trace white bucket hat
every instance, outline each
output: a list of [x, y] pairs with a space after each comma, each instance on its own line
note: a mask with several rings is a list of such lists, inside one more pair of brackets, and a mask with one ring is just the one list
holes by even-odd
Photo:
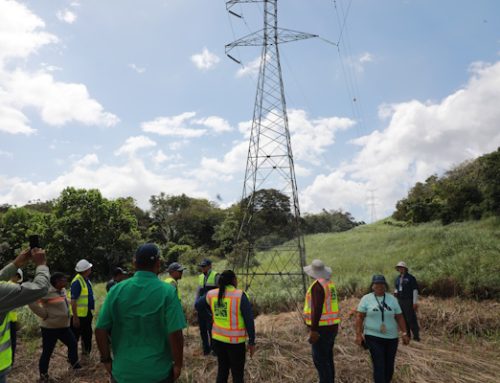
[[78, 272], [83, 272], [90, 269], [93, 265], [91, 263], [84, 259], [82, 259], [76, 264], [75, 271]]
[[324, 265], [323, 261], [319, 260], [320, 259], [316, 259], [312, 261], [311, 265], [306, 266], [303, 268], [304, 272], [313, 278], [318, 279], [330, 279], [332, 272], [331, 268]]
[[407, 269], [408, 271], [408, 267], [407, 265], [404, 261], [400, 261], [395, 267], [397, 269], [398, 267], [402, 267]]

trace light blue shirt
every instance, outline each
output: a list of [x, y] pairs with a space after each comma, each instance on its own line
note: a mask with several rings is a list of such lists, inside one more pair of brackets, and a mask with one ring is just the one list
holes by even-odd
[[365, 313], [366, 315], [364, 322], [364, 334], [387, 339], [393, 339], [398, 338], [398, 326], [394, 315], [402, 313], [401, 309], [397, 300], [393, 295], [385, 293], [384, 323], [387, 331], [383, 334], [380, 330], [382, 322], [382, 314], [380, 308], [382, 304], [384, 297], [377, 297], [372, 292], [362, 297], [357, 309], [358, 312]]

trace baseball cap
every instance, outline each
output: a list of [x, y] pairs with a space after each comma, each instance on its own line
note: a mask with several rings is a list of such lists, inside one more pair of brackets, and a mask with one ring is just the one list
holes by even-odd
[[386, 283], [386, 279], [385, 279], [384, 275], [373, 275], [372, 280], [372, 284], [379, 283]]
[[203, 267], [210, 266], [212, 263], [210, 259], [205, 258], [205, 259], [202, 260], [198, 265], [199, 267]]
[[159, 249], [155, 244], [151, 243], [147, 243], [138, 247], [138, 248], [135, 254], [135, 260], [137, 264], [144, 266], [153, 266], [155, 262], [159, 259]]
[[184, 268], [180, 263], [176, 262], [174, 262], [170, 264], [167, 269], [168, 272], [173, 271], [179, 271], [181, 272], [185, 270], [185, 266]]
[[128, 275], [128, 271], [125, 270], [120, 267], [115, 267], [113, 271], [113, 276], [116, 276], [120, 274], [124, 275]]

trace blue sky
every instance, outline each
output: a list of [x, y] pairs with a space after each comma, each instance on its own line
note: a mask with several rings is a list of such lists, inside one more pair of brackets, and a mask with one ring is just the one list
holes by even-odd
[[[148, 208], [148, 197], [161, 192], [217, 199], [224, 207], [240, 198], [247, 150], [248, 129], [253, 110], [259, 49], [248, 48], [232, 51], [244, 66], [239, 66], [224, 55], [224, 45], [261, 27], [262, 5], [249, 4], [236, 7], [243, 20], [227, 14], [224, 0], [153, 0], [142, 2], [127, 0], [33, 1], [0, 0], [0, 203], [22, 204], [30, 200], [55, 198], [65, 186], [99, 188], [106, 197], [133, 196], [142, 208]], [[413, 184], [465, 160], [495, 150], [500, 144], [500, 3], [496, 1], [408, 0], [404, 1], [338, 0], [280, 0], [280, 26], [316, 34], [327, 40], [340, 43], [338, 48], [319, 39], [281, 45], [282, 63], [302, 212], [341, 208], [352, 212], [356, 218], [370, 221], [369, 194], [373, 190], [376, 218], [386, 217]], [[349, 9], [340, 41], [339, 17], [342, 22]]]

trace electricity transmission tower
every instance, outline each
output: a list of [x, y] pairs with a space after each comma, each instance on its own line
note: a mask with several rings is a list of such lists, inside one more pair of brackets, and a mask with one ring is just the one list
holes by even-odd
[[[264, 282], [262, 277], [274, 278], [282, 286], [287, 288], [293, 286], [305, 292], [306, 278], [302, 268], [305, 264], [305, 252], [304, 239], [301, 229], [300, 211], [284, 89], [280, 59], [279, 44], [317, 37], [316, 35], [278, 28], [278, 0], [232, 0], [226, 2], [227, 11], [234, 16], [242, 18], [235, 10], [234, 6], [243, 3], [261, 3], [263, 7], [263, 28], [226, 45], [226, 54], [233, 60], [242, 63], [230, 54], [233, 48], [252, 46], [261, 47], [261, 58], [243, 189], [242, 202], [243, 218], [238, 236], [239, 252], [234, 267], [248, 290], [254, 279], [260, 279], [258, 283], [268, 283], [273, 281]], [[259, 212], [268, 201], [262, 201], [262, 195], [270, 191], [279, 191], [278, 196], [286, 195], [287, 219], [285, 223], [288, 235], [285, 241], [272, 241], [279, 234], [273, 233], [266, 233], [262, 236], [262, 221], [257, 220]], [[272, 283], [273, 289], [279, 289]], [[261, 235], [257, 238], [258, 231]]]

